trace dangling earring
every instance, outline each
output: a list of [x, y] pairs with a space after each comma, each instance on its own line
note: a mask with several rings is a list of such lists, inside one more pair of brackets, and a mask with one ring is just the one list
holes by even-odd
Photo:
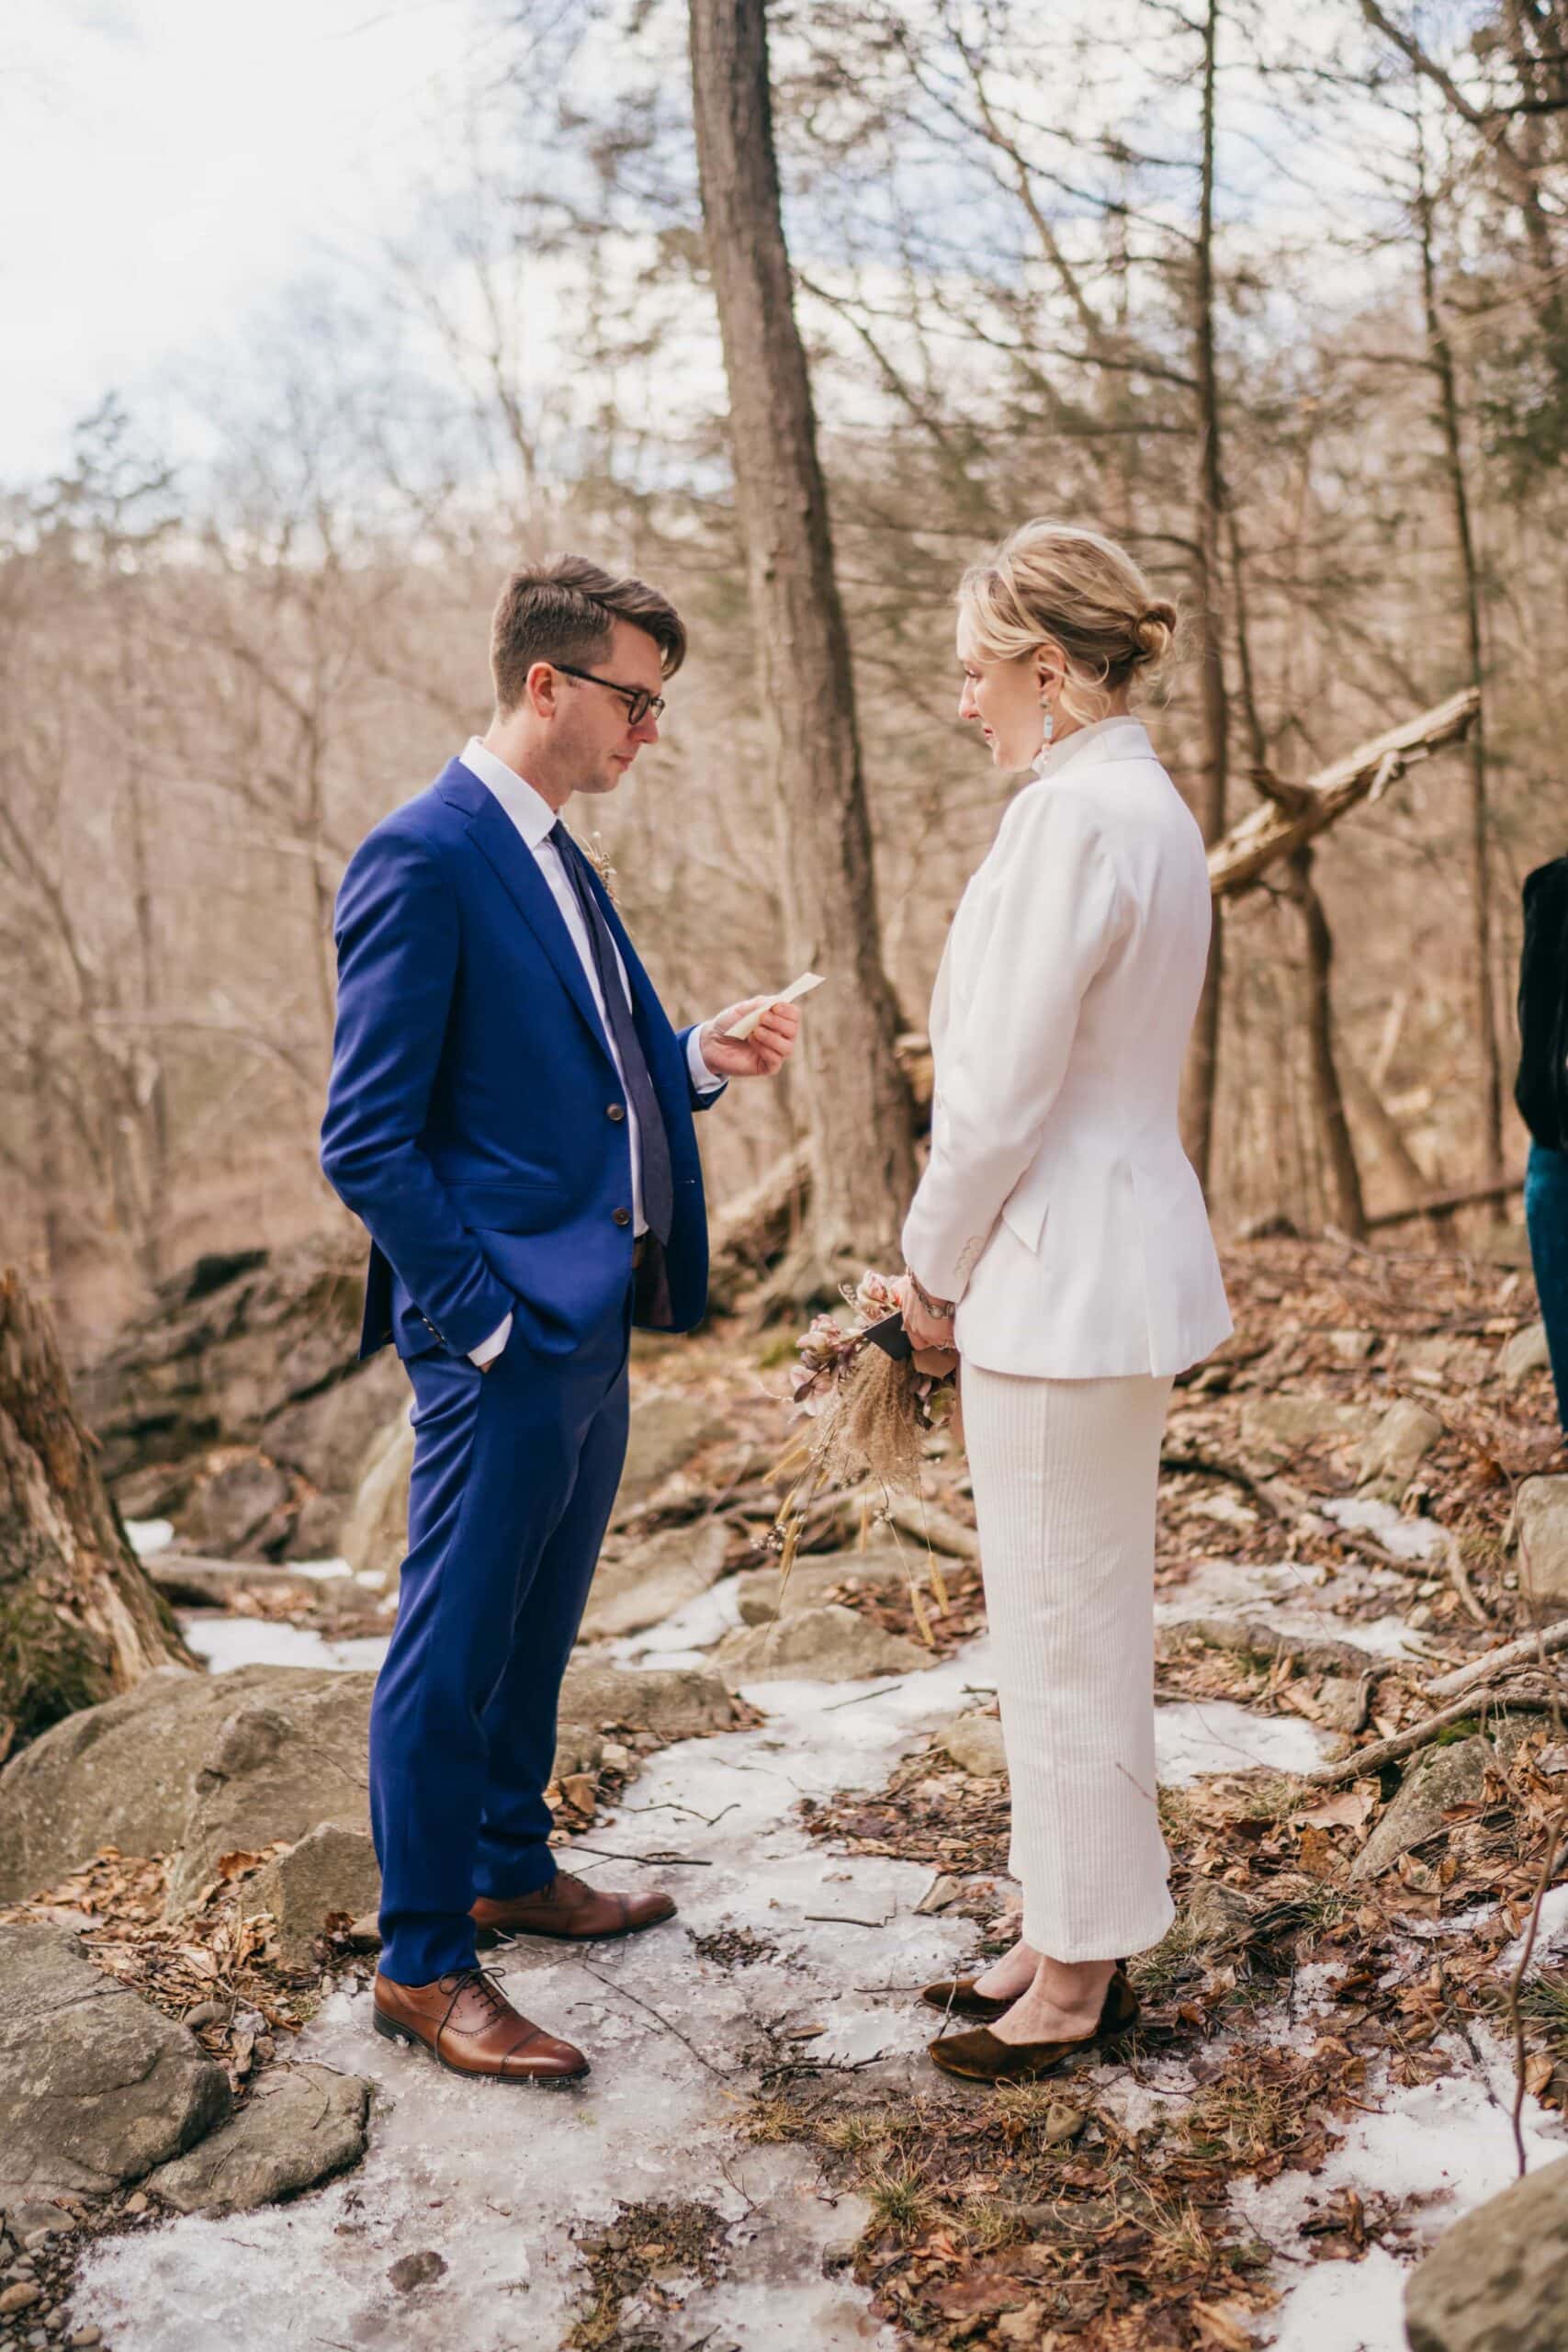
[[1047, 696], [1043, 693], [1041, 697], [1041, 706], [1043, 713], [1043, 740], [1042, 750], [1048, 749], [1053, 743], [1055, 729], [1054, 715]]

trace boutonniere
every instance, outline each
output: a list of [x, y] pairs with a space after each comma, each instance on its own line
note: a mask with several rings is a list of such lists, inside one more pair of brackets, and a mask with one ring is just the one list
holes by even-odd
[[592, 866], [611, 902], [618, 910], [618, 896], [615, 887], [616, 870], [612, 864], [600, 834], [596, 830], [581, 845], [585, 855]]

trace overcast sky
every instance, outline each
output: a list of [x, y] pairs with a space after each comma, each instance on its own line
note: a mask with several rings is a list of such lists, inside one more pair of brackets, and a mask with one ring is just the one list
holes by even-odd
[[13, 0], [0, 35], [0, 215], [8, 224], [0, 263], [6, 363], [0, 382], [0, 485], [35, 478], [65, 458], [71, 425], [112, 387], [136, 401], [172, 359], [229, 340], [248, 313], [299, 277], [400, 227], [411, 188], [440, 172], [443, 141], [457, 139], [463, 92], [499, 51], [498, 11], [482, 16], [477, 0], [267, 0], [265, 7], [233, 6], [233, 0]]

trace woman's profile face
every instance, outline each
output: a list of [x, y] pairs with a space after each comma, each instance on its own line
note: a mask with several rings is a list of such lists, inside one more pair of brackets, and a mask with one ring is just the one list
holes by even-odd
[[1037, 663], [1033, 656], [998, 662], [982, 660], [975, 651], [970, 635], [961, 622], [956, 649], [962, 675], [959, 717], [978, 725], [996, 767], [1007, 771], [1028, 768], [1041, 750], [1044, 731]]

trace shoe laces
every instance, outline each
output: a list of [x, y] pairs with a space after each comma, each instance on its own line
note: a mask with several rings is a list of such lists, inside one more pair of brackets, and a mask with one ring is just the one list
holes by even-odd
[[444, 2026], [466, 1988], [472, 1987], [486, 2004], [490, 2019], [503, 2019], [513, 2014], [512, 2006], [502, 1989], [500, 1970], [476, 1964], [470, 1968], [443, 1979], [443, 1984], [451, 1985], [451, 1996]]

